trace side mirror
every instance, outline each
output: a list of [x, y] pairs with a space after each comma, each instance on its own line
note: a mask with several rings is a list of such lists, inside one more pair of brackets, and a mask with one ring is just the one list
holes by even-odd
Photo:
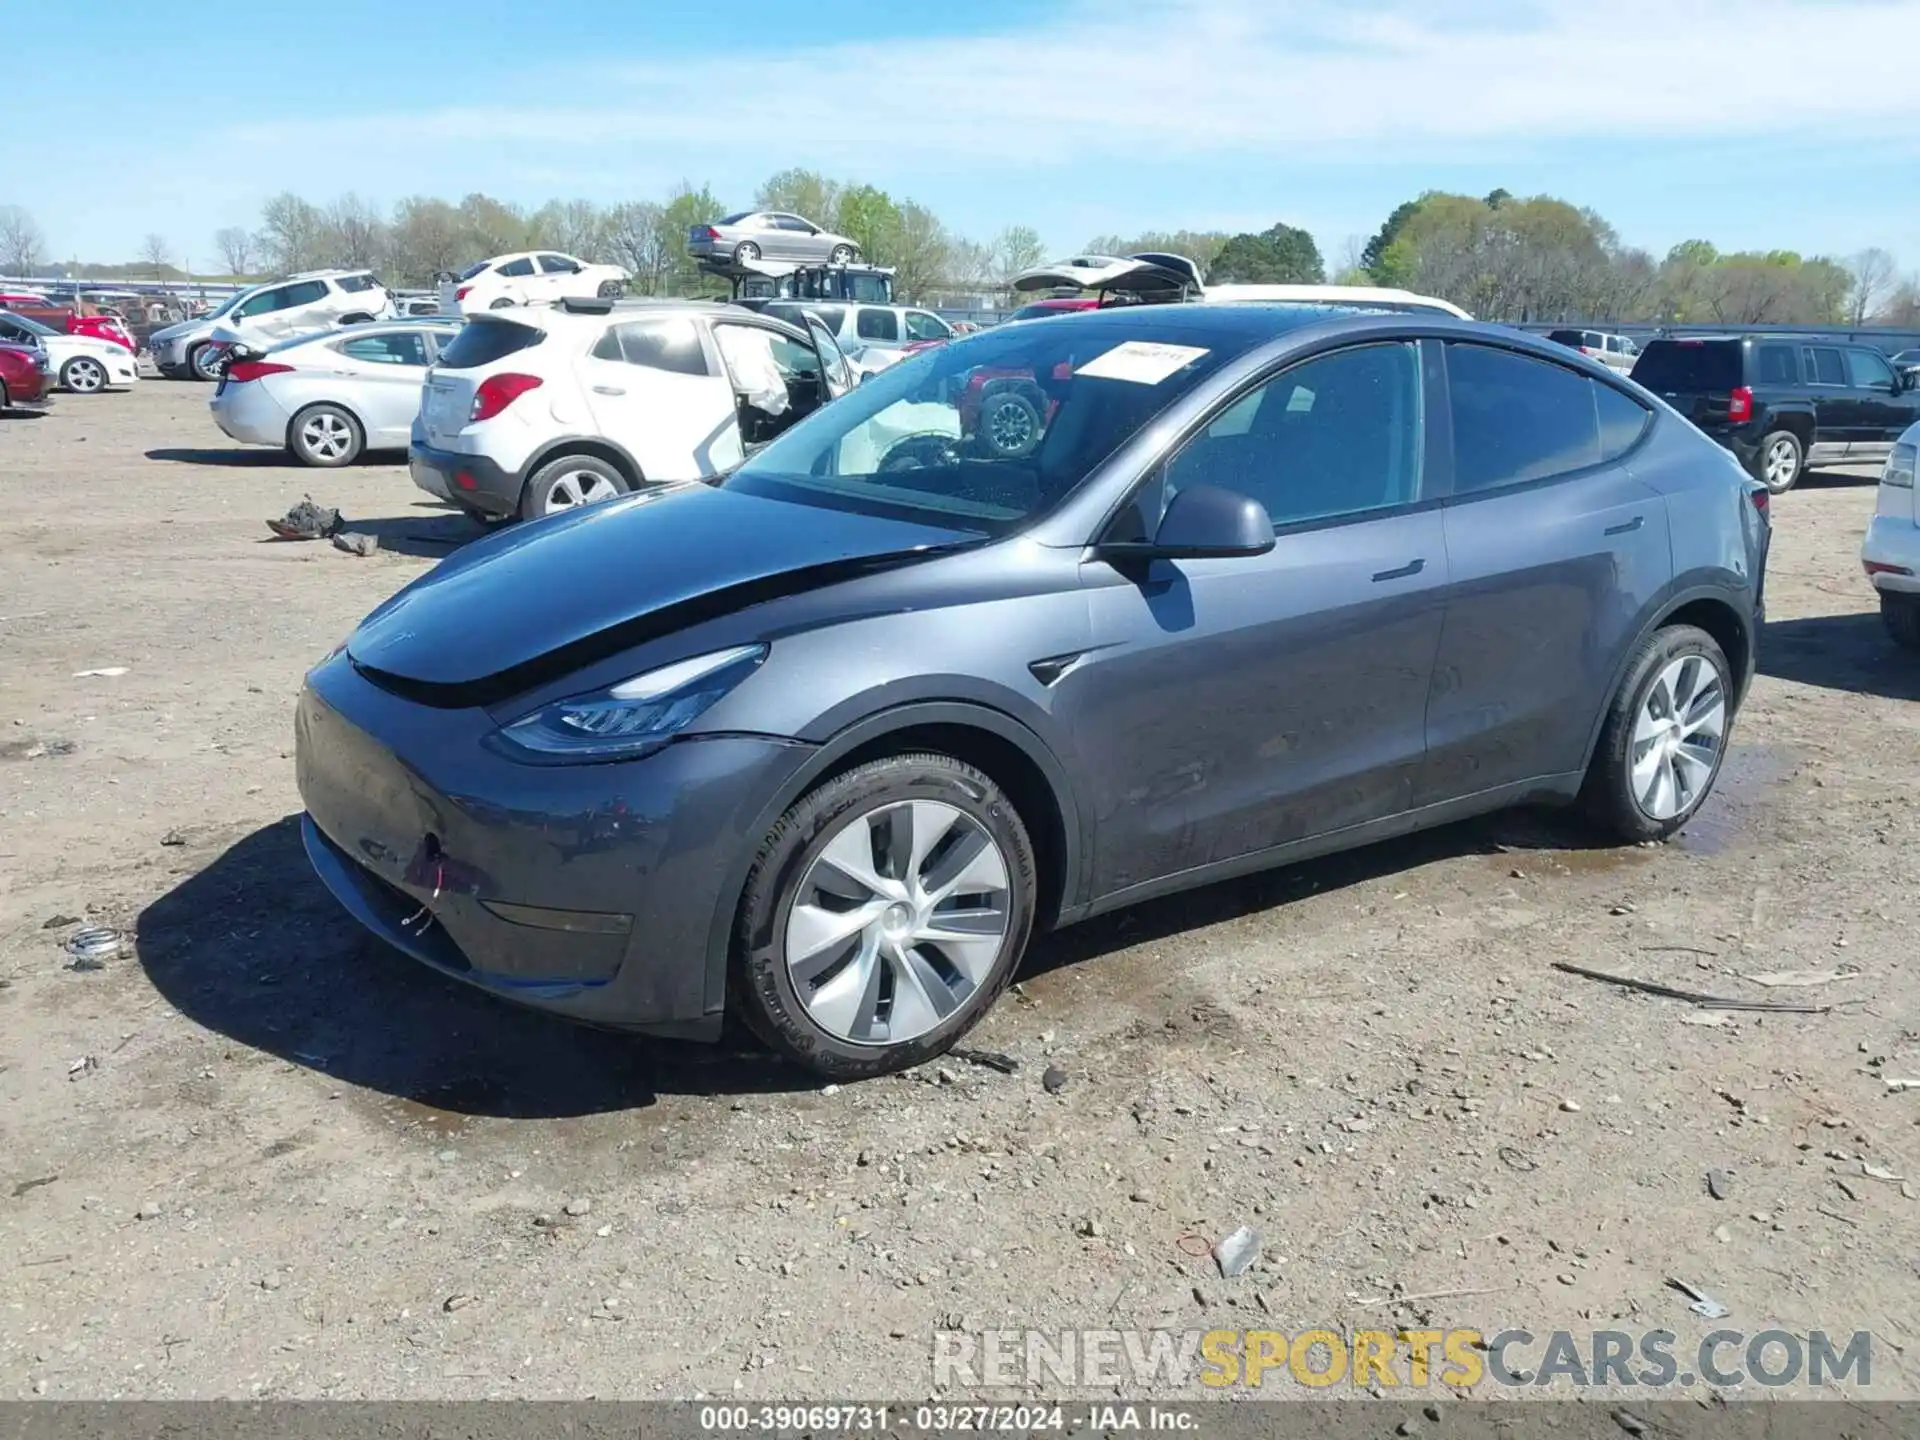
[[1256, 556], [1271, 551], [1276, 544], [1272, 520], [1259, 501], [1218, 486], [1198, 485], [1177, 493], [1168, 507], [1152, 541], [1103, 547], [1113, 557], [1188, 559]]

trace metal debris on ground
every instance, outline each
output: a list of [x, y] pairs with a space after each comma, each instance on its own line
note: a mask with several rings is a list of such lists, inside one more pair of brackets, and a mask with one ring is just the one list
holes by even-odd
[[955, 1048], [949, 1052], [954, 1058], [969, 1064], [991, 1069], [1003, 1074], [1014, 1074], [1019, 1068], [1019, 1061], [1003, 1053], [969, 1048]]
[[186, 845], [186, 838], [179, 829], [170, 829], [161, 838], [159, 844], [164, 847], [177, 847]]
[[1705, 1182], [1709, 1194], [1715, 1201], [1725, 1201], [1731, 1192], [1733, 1182], [1731, 1174], [1725, 1170], [1713, 1169], [1706, 1173]]
[[1884, 1082], [1888, 1090], [1893, 1093], [1903, 1093], [1910, 1090], [1920, 1090], [1920, 1078], [1885, 1078]]
[[111, 666], [87, 669], [73, 673], [72, 678], [115, 678], [127, 674], [129, 666]]
[[334, 547], [344, 552], [364, 557], [374, 554], [379, 548], [379, 536], [366, 532], [352, 532], [348, 533], [336, 533], [331, 537]]
[[1567, 962], [1555, 962], [1550, 967], [1564, 972], [1666, 998], [1687, 1002], [1704, 1008], [1775, 1013], [1828, 1014], [1833, 1008], [1827, 1005], [1814, 1006], [1762, 1001], [1747, 1001], [1695, 992], [1592, 969]]
[[[43, 922], [41, 927], [44, 931], [63, 927], [67, 925], [79, 923], [82, 917], [57, 913]], [[1920, 1081], [1915, 1081], [1915, 1085], [1920, 1086]]]
[[1730, 1309], [1706, 1292], [1676, 1277], [1667, 1277], [1666, 1284], [1689, 1297], [1692, 1302], [1689, 1307], [1694, 1313], [1708, 1319], [1718, 1319], [1727, 1317], [1732, 1313]]
[[1770, 988], [1809, 988], [1836, 982], [1863, 978], [1860, 972], [1822, 971], [1784, 971], [1744, 976], [1749, 982]]
[[86, 968], [98, 968], [101, 963], [118, 955], [122, 948], [122, 938], [118, 931], [105, 927], [91, 927], [75, 932], [65, 943], [65, 949], [79, 961], [96, 962]]
[[1262, 1243], [1260, 1232], [1250, 1227], [1242, 1226], [1217, 1242], [1212, 1251], [1223, 1278], [1234, 1278], [1246, 1272], [1258, 1259]]

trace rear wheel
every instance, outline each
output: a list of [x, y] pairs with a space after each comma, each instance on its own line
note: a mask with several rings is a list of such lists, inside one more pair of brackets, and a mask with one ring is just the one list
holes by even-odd
[[1755, 476], [1774, 494], [1782, 494], [1792, 489], [1803, 472], [1805, 454], [1804, 447], [1796, 433], [1783, 430], [1768, 433], [1762, 441], [1755, 463]]
[[1706, 799], [1721, 767], [1731, 727], [1733, 688], [1730, 667], [1718, 643], [1704, 631], [1690, 625], [1676, 625], [1657, 631], [1641, 643], [1611, 704], [1581, 794], [1582, 805], [1597, 824], [1623, 841], [1637, 843], [1666, 839], [1684, 826]]
[[62, 368], [60, 377], [62, 386], [72, 393], [81, 394], [97, 393], [106, 387], [108, 378], [104, 365], [98, 360], [90, 356], [80, 356], [69, 360]]
[[826, 1075], [851, 1078], [878, 1074], [923, 1062], [943, 1052], [979, 1020], [1008, 983], [1028, 939], [1034, 909], [1035, 865], [1028, 833], [1012, 803], [985, 774], [949, 756], [929, 753], [881, 758], [826, 781], [790, 808], [766, 837], [751, 869], [735, 924], [733, 987], [750, 1027], [790, 1059]]
[[224, 373], [225, 365], [214, 346], [206, 342], [193, 346], [188, 355], [188, 365], [191, 372], [196, 378], [206, 381], [218, 381]]
[[736, 264], [746, 264], [760, 259], [761, 252], [758, 246], [752, 242], [743, 242], [734, 249], [733, 257]]
[[613, 499], [632, 489], [625, 476], [610, 462], [592, 455], [568, 455], [547, 462], [529, 478], [521, 499], [521, 518], [532, 520]]
[[1881, 613], [1884, 625], [1895, 642], [1903, 648], [1911, 650], [1920, 650], [1920, 596], [1882, 591], [1880, 595]]
[[288, 447], [303, 464], [319, 468], [338, 468], [349, 464], [359, 456], [364, 446], [364, 433], [357, 419], [343, 408], [329, 404], [317, 404], [301, 411], [289, 422]]

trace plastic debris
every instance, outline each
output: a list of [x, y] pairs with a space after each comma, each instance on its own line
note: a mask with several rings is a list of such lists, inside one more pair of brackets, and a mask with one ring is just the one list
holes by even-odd
[[1724, 1319], [1732, 1313], [1730, 1309], [1706, 1292], [1676, 1277], [1668, 1277], [1665, 1283], [1689, 1297], [1692, 1302], [1688, 1308], [1705, 1319]]
[[1262, 1243], [1260, 1232], [1250, 1227], [1242, 1226], [1216, 1243], [1212, 1252], [1223, 1278], [1234, 1278], [1246, 1272], [1258, 1259]]

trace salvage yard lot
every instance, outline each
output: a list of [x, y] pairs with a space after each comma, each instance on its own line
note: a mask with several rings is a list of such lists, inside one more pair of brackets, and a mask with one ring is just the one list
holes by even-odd
[[[1678, 842], [1642, 850], [1592, 849], [1564, 818], [1512, 814], [1136, 908], [1045, 940], [969, 1044], [1019, 1060], [1011, 1075], [955, 1057], [909, 1076], [826, 1088], [742, 1043], [699, 1049], [582, 1031], [478, 997], [367, 939], [311, 877], [298, 840], [289, 715], [303, 673], [371, 607], [478, 530], [427, 501], [394, 463], [319, 473], [225, 443], [206, 416], [206, 386], [153, 382], [0, 427], [0, 1397], [836, 1396], [926, 1393], [933, 1331], [1011, 1327], [1673, 1329], [1683, 1354], [1710, 1329], [1874, 1332], [1872, 1396], [1920, 1396], [1920, 1099], [1885, 1082], [1920, 1075], [1920, 1004], [1913, 982], [1920, 665], [1885, 639], [1855, 558], [1874, 492], [1859, 475], [1819, 475], [1777, 502], [1762, 668], [1716, 796]], [[1823, 1016], [1701, 1011], [1552, 970], [1558, 960], [1743, 999], [1833, 1004]], [[262, 523], [308, 493], [382, 538], [374, 557], [270, 540]], [[138, 934], [98, 971], [72, 971], [60, 944], [80, 919]], [[1198, 1245], [1249, 1224], [1265, 1237], [1256, 1269], [1226, 1281]], [[1678, 1276], [1730, 1307], [1726, 1321], [1700, 1319], [1665, 1279]], [[1838, 972], [1808, 988], [1765, 988], [1749, 975]]]

